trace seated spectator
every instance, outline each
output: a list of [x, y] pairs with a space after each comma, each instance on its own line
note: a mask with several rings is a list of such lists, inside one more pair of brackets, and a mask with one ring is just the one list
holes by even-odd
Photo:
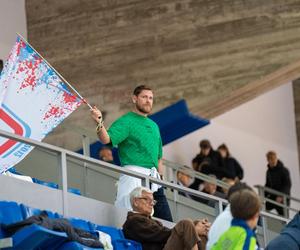
[[255, 250], [257, 246], [256, 241], [254, 230], [257, 225], [261, 204], [260, 200], [258, 196], [255, 192], [247, 190], [241, 190], [232, 194], [230, 198], [230, 207], [231, 213], [233, 217], [230, 228], [222, 234], [216, 243], [212, 246], [211, 250], [224, 250], [222, 249], [231, 250], [241, 249], [246, 250]]
[[236, 180], [237, 181], [239, 181], [243, 179], [243, 169], [237, 160], [231, 156], [228, 147], [224, 144], [223, 144], [218, 147], [218, 151], [220, 154], [224, 162], [224, 177]]
[[298, 212], [294, 217], [283, 229], [280, 234], [267, 245], [266, 250], [300, 250], [300, 212]]
[[143, 187], [136, 187], [130, 194], [130, 199], [133, 210], [133, 212], [128, 212], [127, 219], [123, 226], [123, 230], [125, 237], [139, 242], [142, 244], [143, 250], [196, 250], [205, 250], [206, 237], [210, 226], [207, 220], [204, 220], [192, 222], [191, 220], [185, 220], [179, 221], [172, 230], [163, 226], [162, 223], [151, 218], [154, 203], [152, 191]]
[[[184, 166], [180, 168], [179, 168], [177, 172], [177, 184], [181, 186], [186, 187], [188, 188], [190, 185], [192, 180], [192, 176], [191, 169], [188, 167]], [[186, 197], [191, 198], [189, 194], [185, 192], [179, 192], [179, 194]]]
[[[209, 250], [211, 249], [213, 245], [217, 242], [221, 235], [230, 228], [232, 219], [233, 219], [230, 209], [230, 203], [223, 212], [217, 216], [217, 217], [213, 223], [209, 231], [207, 244], [206, 249]], [[231, 195], [238, 191], [246, 189], [247, 190], [254, 191], [247, 184], [240, 182], [237, 183], [228, 189], [227, 198], [230, 202], [230, 199]]]
[[[219, 152], [214, 150], [213, 149], [210, 142], [207, 140], [201, 140], [199, 146], [200, 144], [200, 152], [192, 161], [192, 165], [195, 171], [197, 171], [206, 174], [212, 174], [216, 175], [218, 179], [224, 178], [223, 177], [223, 161], [221, 156]], [[191, 188], [196, 189], [194, 190], [199, 190], [199, 185], [203, 182], [197, 178], [195, 178], [195, 180]]]
[[[212, 178], [211, 179], [210, 181], [204, 181], [203, 186], [203, 187], [201, 190], [201, 192], [219, 197], [220, 198], [225, 198], [225, 195], [217, 190], [216, 180], [217, 180], [215, 175], [208, 175]], [[196, 196], [192, 196], [192, 200], [193, 199], [197, 201], [209, 205], [207, 206], [215, 207], [215, 201], [208, 199], [203, 198]]]
[[111, 163], [113, 164], [114, 162], [112, 151], [110, 147], [103, 146], [99, 151], [99, 159], [106, 162]]
[[230, 187], [231, 187], [237, 183], [239, 182], [237, 182], [233, 179], [228, 178], [224, 177], [223, 179], [222, 177], [222, 182], [223, 182], [229, 185], [229, 188], [225, 188], [223, 187], [222, 186], [222, 191], [227, 197], [228, 191]]
[[[273, 151], [269, 151], [266, 156], [267, 158], [268, 163], [267, 167], [268, 169], [266, 173], [266, 182], [265, 186], [267, 187], [286, 194], [290, 196], [291, 183], [290, 174], [288, 169], [284, 167], [283, 163], [277, 158], [277, 154]], [[277, 205], [273, 204], [269, 202], [266, 202], [266, 210], [270, 210], [275, 209], [278, 213], [280, 215], [284, 215], [283, 208]], [[265, 192], [265, 197], [273, 200], [279, 203], [283, 204], [284, 201], [283, 196], [279, 196], [268, 192]], [[289, 200], [287, 200], [287, 205], [289, 205]]]

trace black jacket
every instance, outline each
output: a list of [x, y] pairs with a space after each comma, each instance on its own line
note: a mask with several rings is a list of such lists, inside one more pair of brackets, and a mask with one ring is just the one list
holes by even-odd
[[[278, 160], [278, 162], [276, 166], [271, 168], [268, 164], [268, 169], [266, 175], [266, 182], [265, 186], [278, 191], [289, 195], [290, 194], [291, 184], [290, 175], [288, 169], [284, 167], [283, 163], [282, 162]], [[267, 197], [273, 198], [274, 196], [275, 195], [271, 195], [266, 192]]]
[[241, 181], [243, 178], [244, 174], [243, 169], [239, 163], [235, 158], [232, 157], [228, 157], [224, 159], [224, 177], [230, 178], [231, 179], [235, 179], [237, 176]]
[[224, 163], [220, 154], [218, 151], [213, 151], [215, 150], [211, 149], [209, 154], [206, 156], [200, 153], [193, 159], [193, 162], [196, 163], [198, 168], [201, 167], [199, 166], [205, 162], [206, 163], [208, 163], [205, 166], [200, 169], [196, 169], [196, 170], [205, 174], [212, 174], [216, 175], [218, 179], [222, 179], [220, 178], [224, 177]]

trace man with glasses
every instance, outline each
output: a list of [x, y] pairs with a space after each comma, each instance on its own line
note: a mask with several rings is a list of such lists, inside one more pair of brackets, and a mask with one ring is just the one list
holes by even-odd
[[139, 242], [142, 244], [143, 250], [205, 250], [205, 246], [207, 238], [207, 234], [210, 227], [210, 223], [206, 219], [202, 220], [198, 220], [194, 222], [190, 220], [181, 220], [175, 225], [173, 229], [170, 229], [162, 225], [162, 223], [151, 218], [153, 207], [156, 202], [153, 198], [152, 191], [144, 187], [136, 187], [130, 194], [130, 199], [133, 210], [133, 212], [128, 212], [127, 219], [123, 226], [123, 230], [125, 237]]

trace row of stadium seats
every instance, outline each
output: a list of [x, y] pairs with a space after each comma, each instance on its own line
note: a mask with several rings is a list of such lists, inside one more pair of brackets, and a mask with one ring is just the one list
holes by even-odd
[[[35, 183], [46, 186], [56, 189], [59, 189], [59, 185], [56, 183], [52, 182], [48, 182], [40, 180], [36, 178], [32, 178], [33, 183]], [[68, 192], [79, 195], [81, 195], [81, 193], [79, 189], [73, 188], [68, 188]], [[22, 175], [20, 176], [24, 175], [20, 173], [13, 167], [8, 170], [8, 171], [12, 173], [18, 175]]]
[[[0, 239], [11, 237], [13, 242], [13, 247], [8, 249], [32, 250], [37, 249], [56, 249], [60, 250], [73, 249], [78, 250], [99, 249], [101, 248], [93, 248], [87, 247], [79, 243], [71, 241], [68, 241], [66, 233], [49, 230], [38, 225], [32, 224], [21, 229], [13, 235], [8, 235], [0, 226]], [[131, 240], [126, 240], [121, 229], [119, 229], [112, 227], [99, 225], [77, 218], [67, 218], [73, 226], [84, 230], [92, 232], [96, 230], [101, 231], [111, 236], [113, 248], [117, 250], [142, 250], [141, 244]], [[0, 201], [0, 220], [1, 224], [12, 224], [23, 220], [33, 215], [39, 215], [41, 211], [40, 209], [32, 208], [25, 205], [10, 201]], [[63, 218], [60, 214], [49, 211], [47, 211], [49, 218]]]

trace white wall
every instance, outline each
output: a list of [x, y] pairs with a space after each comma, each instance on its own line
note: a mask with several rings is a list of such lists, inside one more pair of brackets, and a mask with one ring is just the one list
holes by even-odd
[[0, 32], [0, 59], [5, 60], [7, 57], [16, 40], [16, 33], [20, 33], [26, 40], [27, 36], [27, 28], [25, 8], [25, 0], [0, 0], [0, 21], [1, 25]]
[[233, 156], [237, 158], [244, 168], [245, 174], [244, 180], [251, 185], [260, 184], [264, 186], [265, 182], [266, 164], [265, 153], [270, 150], [274, 150], [278, 153], [279, 157], [289, 169], [292, 180], [292, 195], [296, 197], [300, 198], [299, 190], [300, 190], [298, 155], [297, 146], [293, 93], [292, 84], [288, 83], [271, 91], [228, 112], [211, 120], [211, 124], [184, 137], [164, 147], [164, 158], [183, 164], [191, 165], [191, 161], [195, 155], [199, 152], [199, 140], [206, 138], [212, 142], [213, 147], [217, 148], [221, 143], [225, 142], [229, 148]]

